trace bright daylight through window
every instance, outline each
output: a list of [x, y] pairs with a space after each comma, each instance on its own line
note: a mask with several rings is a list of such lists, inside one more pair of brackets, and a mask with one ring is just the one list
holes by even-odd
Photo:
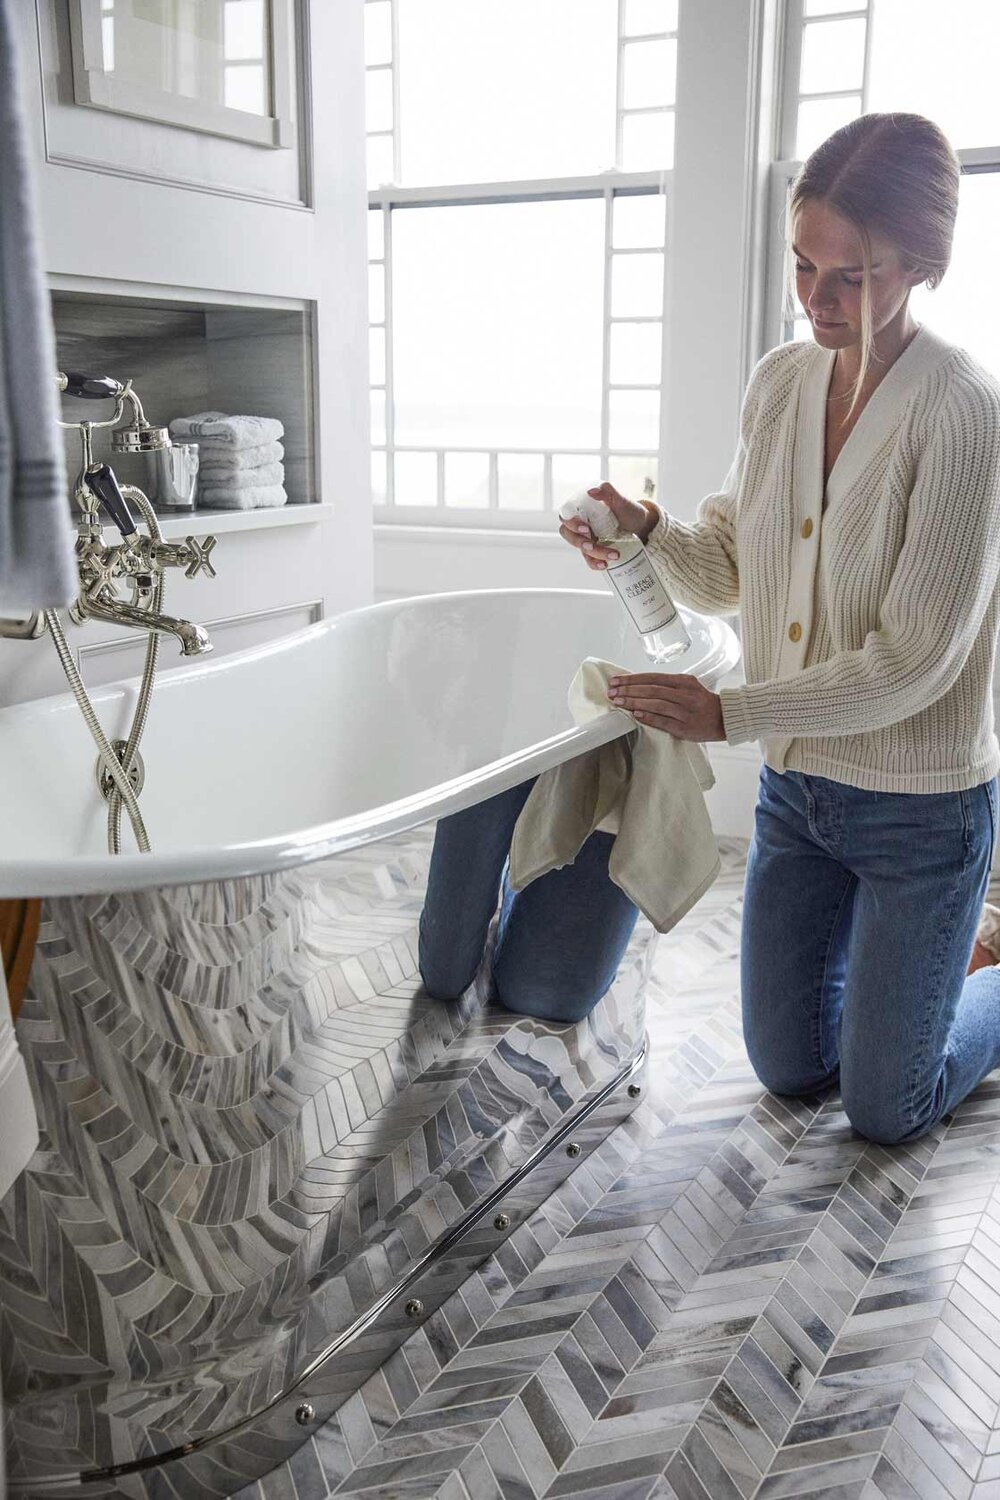
[[649, 493], [657, 478], [667, 191], [672, 166], [677, 0], [448, 0], [366, 0], [366, 32], [373, 477], [376, 518], [551, 528], [554, 511], [570, 493], [605, 478], [634, 494]]
[[[940, 125], [962, 159], [963, 172], [952, 262], [939, 289], [915, 288], [910, 303], [916, 320], [964, 347], [991, 370], [1000, 375], [1000, 307], [995, 297], [982, 294], [992, 283], [1000, 227], [1000, 108], [997, 103], [996, 61], [1000, 54], [1000, 4], [995, 0], [950, 0], [946, 25], [940, 0], [870, 0], [868, 5], [851, 0], [794, 0], [787, 41], [799, 54], [799, 68], [791, 70], [790, 91], [785, 101], [786, 160], [777, 168], [789, 183], [798, 164], [832, 131], [863, 112], [896, 110], [924, 114]], [[783, 338], [811, 339], [810, 326], [796, 306], [784, 320]]]

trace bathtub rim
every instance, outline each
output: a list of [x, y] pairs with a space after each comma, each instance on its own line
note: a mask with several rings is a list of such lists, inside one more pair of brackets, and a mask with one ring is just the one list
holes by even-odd
[[[165, 888], [275, 873], [336, 855], [408, 830], [434, 818], [457, 812], [591, 749], [608, 743], [636, 727], [625, 711], [611, 709], [605, 718], [574, 727], [419, 792], [360, 813], [265, 838], [223, 845], [190, 845], [161, 854], [79, 855], [0, 862], [0, 897], [21, 898], [79, 896]], [[341, 612], [279, 638], [193, 666], [185, 665], [163, 672], [165, 680], [229, 670], [332, 632], [345, 621], [363, 615], [400, 612], [413, 605], [471, 597], [528, 596], [605, 598], [613, 609], [617, 600], [587, 588], [518, 587], [437, 592], [383, 601]], [[699, 665], [698, 679], [709, 689], [739, 663], [740, 644], [729, 623], [717, 616], [698, 616], [710, 621], [719, 638], [716, 648]], [[12, 716], [29, 716], [43, 704], [75, 704], [70, 691], [0, 709], [0, 723]], [[95, 705], [139, 690], [139, 676], [104, 684], [90, 694]], [[681, 609], [682, 615], [693, 617], [695, 612]]]

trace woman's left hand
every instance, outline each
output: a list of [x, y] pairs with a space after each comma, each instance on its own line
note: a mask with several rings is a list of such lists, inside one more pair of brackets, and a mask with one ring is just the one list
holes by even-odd
[[642, 673], [617, 676], [610, 679], [608, 695], [611, 706], [628, 710], [642, 726], [663, 730], [676, 739], [700, 742], [726, 740], [720, 696], [703, 686], [696, 677], [686, 674]]

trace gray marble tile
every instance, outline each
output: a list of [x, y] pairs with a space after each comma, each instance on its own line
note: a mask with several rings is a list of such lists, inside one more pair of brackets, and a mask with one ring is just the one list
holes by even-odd
[[[635, 1115], [606, 1142], [600, 1158], [532, 1218], [538, 1230], [509, 1245], [442, 1310], [450, 1338], [431, 1344], [422, 1329], [355, 1398], [359, 1406], [329, 1450], [341, 1492], [445, 1500], [549, 1500], [561, 1495], [627, 1500], [929, 1500], [1000, 1499], [1000, 1301], [990, 1273], [1000, 1253], [1000, 1078], [991, 1079], [931, 1136], [898, 1149], [872, 1145], [853, 1135], [834, 1094], [812, 1100], [777, 1099], [757, 1086], [739, 1044], [738, 937], [744, 846], [730, 840], [710, 911], [701, 904], [659, 945], [647, 1000], [654, 1057], [647, 1094]], [[399, 1467], [411, 1442], [427, 1468], [421, 1478]], [[463, 1429], [479, 1434], [470, 1447], [458, 1441]]]

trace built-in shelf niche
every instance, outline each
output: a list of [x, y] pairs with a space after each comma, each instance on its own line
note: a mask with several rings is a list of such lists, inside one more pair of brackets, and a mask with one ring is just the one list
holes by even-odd
[[[247, 306], [56, 288], [51, 293], [59, 368], [132, 380], [150, 424], [166, 427], [172, 419], [208, 410], [278, 417], [284, 425], [285, 483], [289, 506], [318, 501], [315, 470], [312, 310], [310, 306]], [[94, 434], [95, 457], [108, 459], [120, 479], [148, 490], [151, 482], [150, 461], [145, 455], [111, 454], [109, 432], [105, 429]], [[62, 398], [62, 416], [65, 421], [105, 420], [113, 413], [111, 403]], [[67, 479], [72, 485], [80, 466], [80, 436], [66, 431]]]

